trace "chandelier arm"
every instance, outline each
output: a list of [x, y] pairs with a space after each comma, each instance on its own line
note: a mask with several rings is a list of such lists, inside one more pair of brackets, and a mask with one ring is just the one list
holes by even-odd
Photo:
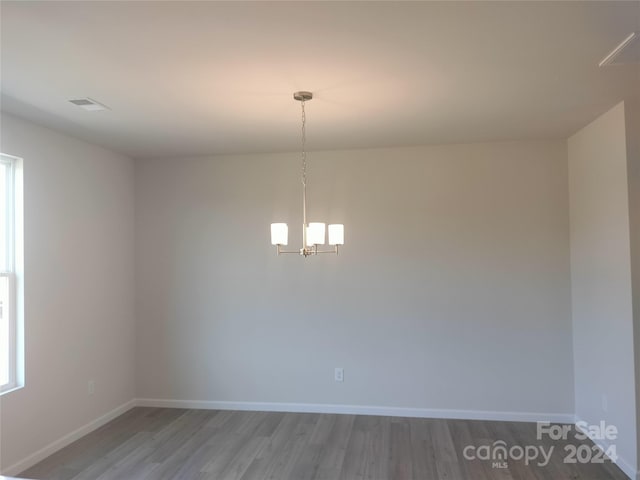
[[338, 245], [334, 246], [334, 248], [330, 250], [319, 250], [317, 245], [298, 250], [282, 250], [280, 245], [276, 245], [277, 254], [295, 254], [299, 255], [308, 256], [320, 254], [338, 254]]
[[318, 254], [325, 254], [329, 253], [330, 254], [338, 254], [338, 245], [335, 245], [333, 250], [316, 250], [315, 253]]
[[282, 249], [282, 245], [279, 244], [277, 245], [276, 246], [277, 253], [278, 255], [283, 254], [296, 254], [300, 255], [301, 254], [301, 250], [284, 250]]

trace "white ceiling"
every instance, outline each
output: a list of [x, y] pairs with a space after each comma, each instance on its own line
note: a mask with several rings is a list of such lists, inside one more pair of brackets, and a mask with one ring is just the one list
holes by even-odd
[[[293, 90], [312, 90], [317, 97], [307, 105], [309, 149], [326, 149], [566, 137], [624, 98], [640, 95], [640, 65], [634, 64], [598, 68], [598, 62], [631, 32], [640, 30], [640, 2], [255, 2], [23, 2], [1, 2], [2, 109], [135, 157], [177, 156], [245, 152], [296, 151], [299, 141], [300, 105], [291, 98]], [[88, 96], [111, 107], [109, 111], [85, 112], [67, 101]]]

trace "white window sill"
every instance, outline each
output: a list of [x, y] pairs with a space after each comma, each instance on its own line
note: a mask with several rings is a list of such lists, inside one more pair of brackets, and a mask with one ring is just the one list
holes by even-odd
[[7, 385], [7, 386], [0, 390], [0, 396], [19, 390], [25, 387], [23, 386], [25, 385], [15, 385], [11, 386]]

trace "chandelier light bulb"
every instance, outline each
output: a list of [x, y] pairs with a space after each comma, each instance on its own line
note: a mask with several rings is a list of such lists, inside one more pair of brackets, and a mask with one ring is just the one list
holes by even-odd
[[308, 224], [307, 231], [307, 246], [322, 245], [325, 243], [325, 223], [313, 222]]
[[271, 223], [271, 241], [272, 245], [288, 245], [288, 225], [285, 223]]
[[328, 227], [328, 235], [329, 239], [328, 243], [332, 246], [340, 245], [344, 245], [344, 224], [330, 224]]

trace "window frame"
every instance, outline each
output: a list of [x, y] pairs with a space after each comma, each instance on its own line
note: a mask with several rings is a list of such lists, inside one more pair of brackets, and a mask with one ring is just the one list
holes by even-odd
[[8, 280], [8, 287], [9, 305], [5, 306], [8, 319], [8, 382], [0, 385], [0, 394], [10, 391], [18, 387], [17, 370], [17, 321], [15, 313], [16, 308], [15, 281], [15, 273], [10, 271], [0, 271], [0, 277], [6, 277]]
[[7, 212], [5, 238], [6, 251], [5, 270], [0, 270], [0, 276], [8, 279], [8, 287], [9, 305], [6, 306], [8, 319], [9, 341], [8, 349], [9, 363], [8, 382], [0, 386], [0, 396], [24, 386], [24, 354], [23, 301], [22, 274], [23, 270], [22, 239], [23, 220], [22, 175], [22, 159], [8, 154], [0, 153], [0, 163], [9, 167], [5, 176], [5, 203]]

